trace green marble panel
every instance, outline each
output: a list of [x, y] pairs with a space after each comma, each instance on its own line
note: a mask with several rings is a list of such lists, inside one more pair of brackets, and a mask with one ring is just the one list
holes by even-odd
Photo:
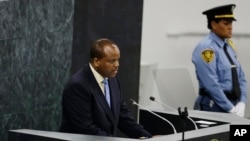
[[12, 58], [13, 54], [12, 50], [13, 52], [13, 44], [12, 40], [0, 40], [0, 78], [4, 76], [8, 76], [12, 75], [13, 69], [13, 63]]
[[32, 37], [26, 37], [22, 38], [18, 38], [14, 40], [13, 39], [13, 43], [15, 43], [15, 45], [13, 49], [13, 57], [12, 61], [13, 65], [13, 74], [18, 75], [22, 75], [22, 73], [29, 72], [35, 71], [34, 70], [34, 57], [36, 50], [37, 49], [32, 46], [33, 44], [32, 39], [34, 38]]
[[9, 31], [11, 30], [10, 28], [12, 27], [8, 26], [11, 24], [11, 20], [10, 16], [12, 16], [8, 13], [10, 13], [10, 2], [8, 1], [1, 1], [0, 4], [0, 18], [1, 16], [0, 21], [0, 40], [2, 39], [6, 39], [9, 35]]
[[7, 113], [12, 113], [13, 107], [12, 103], [11, 105], [13, 98], [13, 91], [12, 84], [13, 86], [13, 81], [12, 77], [0, 77], [0, 83], [1, 81], [0, 86], [0, 116]]
[[7, 141], [7, 136], [8, 130], [13, 129], [28, 128], [42, 130], [58, 130], [58, 126], [60, 125], [61, 109], [61, 98], [62, 90], [70, 74], [71, 62], [71, 55], [73, 35], [74, 0], [9, 0], [0, 2], [0, 83], [0, 141]]
[[17, 113], [25, 111], [27, 111], [34, 108], [32, 104], [32, 100], [34, 93], [34, 79], [35, 75], [34, 72], [30, 72], [32, 73], [24, 73], [21, 75], [20, 75], [13, 77], [13, 83], [12, 87], [13, 91], [11, 98], [10, 105], [12, 107], [11, 109], [11, 113]]
[[37, 130], [54, 131], [58, 131], [59, 128], [61, 112], [60, 109], [46, 107], [42, 109], [40, 109], [29, 111], [25, 111], [21, 113], [13, 114], [7, 114], [0, 116], [0, 140], [3, 141], [7, 141], [8, 131], [14, 129], [33, 129]]

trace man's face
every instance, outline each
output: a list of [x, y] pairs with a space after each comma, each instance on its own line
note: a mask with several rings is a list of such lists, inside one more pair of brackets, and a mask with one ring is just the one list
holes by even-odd
[[232, 36], [232, 24], [233, 20], [229, 19], [230, 20], [223, 19], [218, 22], [212, 21], [212, 31], [216, 34], [223, 39], [226, 38], [231, 38]]
[[96, 68], [99, 73], [104, 77], [115, 77], [118, 72], [119, 65], [120, 53], [120, 52], [117, 46], [115, 45], [109, 44], [111, 45], [106, 45], [104, 49], [104, 54], [105, 54], [103, 58], [96, 58]]

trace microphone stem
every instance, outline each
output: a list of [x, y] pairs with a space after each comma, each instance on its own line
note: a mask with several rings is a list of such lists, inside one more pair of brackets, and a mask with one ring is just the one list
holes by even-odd
[[[152, 100], [150, 96], [150, 100], [158, 102], [164, 106], [176, 112], [177, 112], [175, 109], [160, 101], [155, 99], [156, 98], [152, 97], [153, 98]], [[192, 122], [195, 127], [196, 130], [198, 130], [198, 128], [196, 124], [193, 119], [192, 119], [188, 116], [186, 117]]]
[[193, 119], [192, 119], [188, 116], [187, 118], [192, 122], [195, 127], [196, 130], [198, 130], [198, 128], [196, 124]]
[[140, 107], [141, 107], [145, 110], [156, 116], [169, 123], [172, 127], [175, 134], [178, 132], [176, 130], [172, 123], [167, 120], [166, 119], [151, 111], [144, 107], [145, 106], [139, 105], [135, 102], [132, 103], [135, 104]]
[[[157, 100], [157, 102], [158, 102], [168, 108], [174, 111], [176, 111], [176, 110], [169, 106], [165, 104], [160, 101]], [[156, 100], [155, 99], [155, 101], [156, 101]]]

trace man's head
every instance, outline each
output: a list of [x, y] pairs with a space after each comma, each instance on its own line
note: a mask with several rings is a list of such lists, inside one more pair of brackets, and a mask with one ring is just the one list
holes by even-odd
[[97, 72], [101, 74], [104, 77], [115, 77], [118, 72], [120, 55], [120, 51], [117, 45], [112, 41], [104, 38], [105, 39], [100, 39], [95, 41], [91, 46], [90, 53], [90, 62]]
[[233, 11], [235, 9], [236, 5], [234, 4], [228, 4], [230, 5], [226, 5], [215, 7], [211, 9], [207, 10], [202, 13], [203, 14], [207, 16], [208, 24], [207, 28], [213, 31], [213, 32], [222, 38], [231, 38], [232, 36], [232, 25], [233, 21], [237, 21], [236, 20], [234, 16]]

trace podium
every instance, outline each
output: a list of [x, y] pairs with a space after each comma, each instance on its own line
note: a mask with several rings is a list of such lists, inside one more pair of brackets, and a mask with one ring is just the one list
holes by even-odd
[[[190, 141], [213, 140], [222, 140], [226, 141], [229, 140], [230, 124], [241, 125], [250, 125], [250, 120], [248, 119], [239, 117], [233, 114], [225, 113], [208, 112], [202, 111], [188, 110], [189, 117], [193, 119], [198, 127], [197, 131], [191, 121], [187, 121], [186, 125], [185, 134], [185, 141]], [[162, 122], [161, 119], [142, 109], [139, 109], [139, 122], [151, 133], [156, 135], [160, 135], [153, 138], [147, 139], [147, 141], [167, 141], [165, 140], [174, 141], [182, 141], [182, 127], [180, 121], [179, 116], [177, 112], [172, 112], [155, 110], [151, 109], [153, 111], [169, 120], [175, 127], [178, 133], [173, 133], [172, 127], [165, 122]], [[96, 136], [79, 134], [63, 133], [60, 132], [44, 131], [28, 129], [18, 129], [16, 130], [9, 130], [9, 136], [8, 141], [142, 141], [138, 139], [134, 139], [113, 137]]]
[[75, 134], [58, 132], [46, 131], [37, 130], [27, 129], [19, 129], [15, 130], [10, 130], [9, 132], [8, 141], [131, 141], [136, 141], [137, 139], [120, 138], [114, 137], [96, 136], [91, 135]]
[[[225, 140], [223, 141], [229, 140], [230, 134], [230, 125], [250, 125], [250, 119], [242, 118], [236, 115], [228, 113], [211, 112], [192, 110], [188, 110], [188, 115], [190, 119], [181, 119], [177, 111], [170, 111], [151, 109], [150, 110], [157, 114], [166, 119], [173, 124], [177, 132], [176, 135], [173, 131], [171, 125], [167, 122], [149, 112], [143, 109], [139, 109], [139, 123], [143, 125], [148, 131], [154, 135], [162, 135], [157, 141], [162, 141], [167, 139], [175, 141], [183, 140], [182, 139], [183, 130], [185, 135], [184, 138], [187, 141], [193, 141], [210, 140], [214, 139], [221, 140]], [[185, 129], [183, 126], [183, 121], [185, 124]]]

